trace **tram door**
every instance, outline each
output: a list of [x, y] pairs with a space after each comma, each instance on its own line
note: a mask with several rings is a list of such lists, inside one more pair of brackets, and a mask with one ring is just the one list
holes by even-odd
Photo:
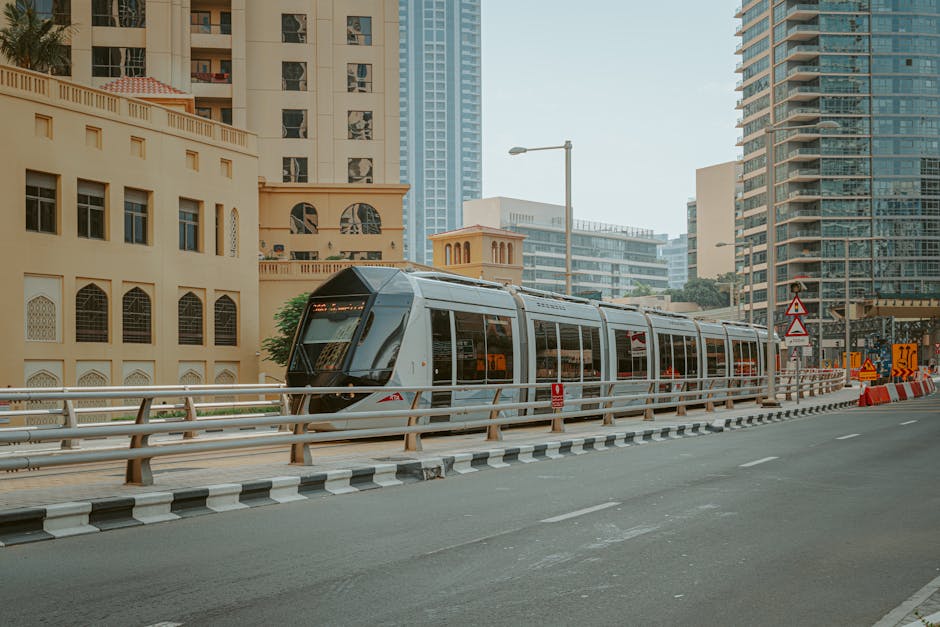
[[[452, 361], [454, 353], [450, 311], [444, 310], [431, 309], [432, 361], [432, 386], [453, 386], [453, 365]], [[452, 407], [452, 391], [433, 391], [431, 397], [431, 408]], [[449, 420], [449, 414], [437, 416], [431, 416], [430, 422], [445, 422]]]

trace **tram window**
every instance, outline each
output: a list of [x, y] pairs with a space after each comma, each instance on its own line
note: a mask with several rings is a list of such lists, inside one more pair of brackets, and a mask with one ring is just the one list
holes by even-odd
[[555, 323], [538, 320], [533, 322], [534, 330], [534, 335], [536, 362], [536, 382], [557, 381], [558, 347]]
[[615, 335], [615, 340], [617, 355], [617, 379], [645, 379], [647, 375], [647, 350], [646, 333], [642, 331], [628, 331], [616, 330]]
[[599, 329], [594, 327], [581, 327], [584, 362], [584, 381], [599, 381], [601, 378], [602, 367], [600, 337]]
[[486, 378], [488, 383], [502, 383], [511, 382], [513, 378], [513, 348], [511, 319], [503, 316], [494, 316], [488, 315], [485, 320], [486, 330]]
[[676, 375], [673, 365], [672, 346], [673, 336], [660, 333], [658, 336], [659, 363], [659, 374], [660, 378], [670, 378]]
[[751, 374], [755, 376], [759, 374], [759, 344], [756, 342], [749, 342], [751, 349]]
[[751, 350], [755, 343], [738, 340], [733, 340], [734, 364], [734, 372], [736, 376], [751, 376], [756, 374], [756, 351], [752, 354]]
[[581, 381], [581, 374], [582, 356], [580, 342], [580, 331], [578, 325], [559, 324], [561, 367], [561, 381]]
[[432, 383], [439, 385], [452, 385], [452, 365], [453, 345], [451, 333], [450, 316], [450, 311], [433, 309], [430, 311], [431, 317], [432, 348]]
[[685, 361], [686, 367], [685, 372], [685, 376], [689, 378], [698, 378], [698, 361], [697, 338], [692, 336], [685, 336]]
[[672, 377], [676, 378], [680, 378], [684, 376], [686, 371], [685, 336], [673, 335], [672, 340], [673, 363], [672, 366], [673, 372]]
[[706, 371], [708, 377], [720, 377], [726, 375], [726, 365], [725, 344], [722, 339], [714, 338], [705, 338], [706, 354]]
[[455, 342], [457, 361], [457, 384], [476, 384], [485, 382], [486, 366], [486, 352], [484, 332], [484, 318], [482, 314], [454, 311], [455, 327]]
[[352, 357], [352, 361], [349, 368], [349, 374], [375, 383], [384, 384], [390, 377], [398, 355], [410, 307], [376, 306], [369, 314]]
[[304, 352], [311, 372], [335, 371], [341, 368], [354, 333], [359, 323], [365, 304], [365, 299], [331, 299], [327, 300], [314, 301], [311, 305], [309, 316], [302, 340]]

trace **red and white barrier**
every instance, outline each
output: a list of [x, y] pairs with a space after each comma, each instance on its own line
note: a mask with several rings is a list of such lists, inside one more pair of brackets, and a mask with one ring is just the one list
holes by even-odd
[[934, 381], [928, 375], [921, 381], [915, 381], [896, 384], [888, 384], [877, 386], [863, 386], [861, 392], [858, 403], [860, 407], [880, 405], [919, 397], [934, 393], [936, 389]]

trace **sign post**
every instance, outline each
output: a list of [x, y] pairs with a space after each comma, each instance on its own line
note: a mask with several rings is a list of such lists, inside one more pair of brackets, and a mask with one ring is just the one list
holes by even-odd
[[[564, 406], [564, 383], [551, 383], [551, 405], [553, 409], [553, 413], [557, 415]], [[555, 417], [552, 421], [552, 433], [562, 433], [565, 431], [564, 426], [564, 422], [562, 418]]]

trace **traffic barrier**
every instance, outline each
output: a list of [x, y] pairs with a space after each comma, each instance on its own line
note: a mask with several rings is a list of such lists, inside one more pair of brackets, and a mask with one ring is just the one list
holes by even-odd
[[896, 384], [888, 384], [883, 386], [887, 392], [889, 397], [889, 402], [896, 402], [901, 400], [897, 390]]
[[906, 382], [901, 384], [905, 392], [906, 398], [910, 399], [915, 397], [911, 382]]
[[894, 387], [898, 396], [898, 400], [906, 400], [911, 397], [907, 393], [907, 391], [903, 383], [894, 384]]
[[915, 381], [910, 384], [915, 397], [920, 397], [924, 395], [924, 391], [921, 382]]

